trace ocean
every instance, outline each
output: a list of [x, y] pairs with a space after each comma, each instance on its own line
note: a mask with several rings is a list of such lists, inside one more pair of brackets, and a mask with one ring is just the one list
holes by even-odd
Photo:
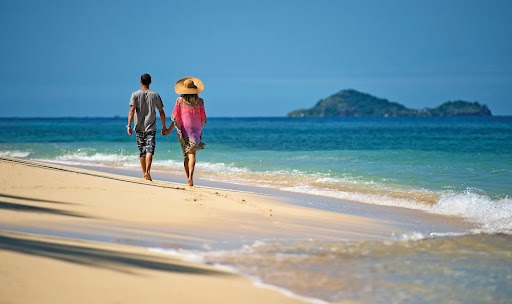
[[[210, 118], [202, 133], [206, 148], [198, 152], [195, 184], [227, 183], [242, 188], [273, 190], [316, 197], [307, 207], [335, 210], [346, 201], [357, 202], [366, 206], [391, 206], [432, 214], [457, 217], [471, 224], [472, 228], [465, 231], [420, 231], [407, 235], [391, 235], [387, 240], [350, 240], [335, 242], [316, 240], [262, 240], [235, 248], [187, 252], [178, 248], [168, 254], [191, 254], [205, 263], [218, 264], [250, 277], [260, 284], [274, 287], [314, 303], [353, 301], [361, 303], [509, 303], [512, 298], [512, 117], [437, 117], [433, 118]], [[140, 170], [135, 138], [126, 136], [126, 118], [0, 118], [0, 125], [4, 135], [0, 139], [0, 155], [69, 165], [130, 172], [134, 174]], [[184, 175], [181, 150], [174, 131], [169, 137], [158, 136], [152, 171], [172, 180]]]

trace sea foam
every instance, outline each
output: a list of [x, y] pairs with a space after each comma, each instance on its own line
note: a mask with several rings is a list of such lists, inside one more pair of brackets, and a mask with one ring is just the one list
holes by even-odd
[[431, 207], [431, 212], [440, 214], [460, 216], [464, 218], [481, 224], [484, 232], [512, 232], [512, 199], [508, 197], [494, 200], [486, 195], [472, 192], [469, 190], [463, 193], [449, 193], [443, 194], [437, 203]]
[[31, 155], [31, 152], [27, 151], [23, 151], [16, 150], [12, 151], [0, 151], [0, 156], [6, 157], [21, 158], [25, 158]]
[[330, 190], [307, 186], [295, 186], [291, 187], [283, 187], [282, 190], [337, 198], [340, 199], [360, 202], [370, 204], [381, 205], [419, 210], [435, 214], [451, 216], [457, 216], [481, 226], [482, 232], [493, 233], [512, 233], [512, 199], [508, 197], [498, 199], [494, 199], [484, 194], [475, 193], [469, 190], [462, 193], [450, 192], [441, 193], [439, 199], [433, 204], [425, 204], [419, 203], [413, 200], [401, 199], [383, 195], [345, 191]]
[[80, 165], [89, 166], [112, 167], [123, 166], [131, 166], [134, 164], [138, 165], [139, 160], [137, 155], [127, 155], [103, 153], [90, 153], [80, 151], [72, 153], [68, 153], [58, 156], [54, 158], [44, 158], [34, 159], [40, 161], [45, 161], [67, 165], [82, 166]]

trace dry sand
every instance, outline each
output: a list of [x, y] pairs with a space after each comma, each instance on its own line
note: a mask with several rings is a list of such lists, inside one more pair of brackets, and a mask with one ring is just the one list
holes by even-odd
[[0, 157], [0, 303], [301, 303], [298, 299], [290, 298], [275, 290], [257, 287], [248, 279], [210, 266], [186, 261], [150, 251], [145, 247], [209, 249], [221, 243], [232, 244], [261, 239], [341, 239], [381, 238], [398, 230], [389, 223], [371, 218], [329, 212], [280, 203], [279, 198], [247, 192], [188, 186], [158, 181], [150, 182], [135, 178], [52, 164]]

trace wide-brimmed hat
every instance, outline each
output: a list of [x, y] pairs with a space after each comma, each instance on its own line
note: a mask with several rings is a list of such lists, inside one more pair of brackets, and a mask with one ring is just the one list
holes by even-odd
[[197, 94], [203, 91], [204, 89], [204, 85], [200, 79], [193, 77], [186, 77], [177, 81], [174, 88], [176, 93], [179, 94]]

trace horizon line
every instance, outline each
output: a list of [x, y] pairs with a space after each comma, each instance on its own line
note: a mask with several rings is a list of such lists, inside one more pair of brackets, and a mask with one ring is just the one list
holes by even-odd
[[[246, 118], [250, 119], [259, 118], [290, 118], [294, 119], [309, 118], [388, 118], [429, 118], [446, 117], [450, 118], [457, 117], [512, 117], [512, 114], [508, 114], [502, 115], [493, 114], [490, 116], [475, 116], [471, 115], [451, 116], [403, 116], [391, 117], [369, 116], [355, 117], [351, 116], [339, 117], [290, 117], [286, 115], [274, 116], [211, 116], [207, 119], [224, 119], [231, 118], [235, 119]], [[127, 116], [114, 115], [110, 116], [0, 116], [0, 119], [121, 119], [127, 119]]]

